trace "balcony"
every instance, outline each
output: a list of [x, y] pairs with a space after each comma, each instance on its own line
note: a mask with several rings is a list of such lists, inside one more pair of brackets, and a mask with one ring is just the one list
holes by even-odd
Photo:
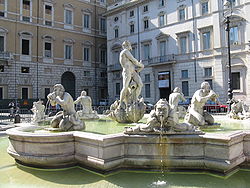
[[8, 52], [0, 52], [0, 63], [7, 63], [8, 66], [9, 62], [13, 60], [13, 56], [12, 53]]
[[115, 71], [120, 71], [122, 69], [121, 65], [117, 63], [117, 64], [110, 65], [109, 64], [108, 69], [109, 73], [111, 70], [112, 72]]
[[160, 56], [147, 59], [148, 60], [143, 60], [143, 64], [146, 65], [151, 66], [155, 66], [159, 65], [168, 64], [174, 63], [176, 62], [175, 55], [173, 54], [170, 55]]

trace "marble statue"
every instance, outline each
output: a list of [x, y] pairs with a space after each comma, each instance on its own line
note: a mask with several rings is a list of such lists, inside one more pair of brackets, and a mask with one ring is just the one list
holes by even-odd
[[133, 50], [129, 41], [124, 41], [122, 45], [123, 49], [120, 53], [120, 62], [122, 69], [123, 87], [120, 94], [120, 99], [119, 101], [115, 101], [114, 105], [111, 105], [113, 109], [110, 109], [109, 117], [110, 117], [116, 121], [119, 122], [129, 123], [130, 122], [138, 122], [143, 116], [144, 115], [146, 106], [142, 98], [140, 100], [139, 98], [143, 84], [141, 79], [139, 73], [144, 67], [144, 66], [141, 61], [139, 61], [133, 57], [133, 56], [130, 51]]
[[180, 124], [173, 121], [173, 113], [171, 113], [171, 108], [169, 104], [166, 99], [160, 99], [156, 104], [154, 108], [151, 112], [146, 124], [140, 124], [134, 127], [126, 127], [125, 129], [125, 133], [130, 134], [130, 133], [147, 132], [154, 132], [152, 133], [159, 132], [165, 133], [186, 132], [194, 132], [197, 130], [196, 129], [193, 125], [184, 123]]
[[82, 130], [86, 127], [85, 126], [84, 122], [80, 120], [74, 106], [74, 101], [71, 95], [65, 91], [64, 87], [60, 84], [56, 84], [54, 87], [54, 91], [47, 96], [47, 97], [53, 107], [57, 104], [59, 104], [63, 110], [59, 112], [55, 115], [51, 121], [51, 127], [60, 130], [65, 131]]
[[185, 122], [188, 123], [198, 126], [210, 125], [214, 124], [214, 118], [203, 109], [203, 108], [208, 100], [215, 101], [218, 97], [218, 96], [213, 90], [212, 91], [208, 82], [203, 82], [201, 85], [201, 89], [197, 90], [194, 94], [191, 101], [191, 105], [189, 106], [188, 111], [185, 117]]
[[234, 98], [233, 97], [232, 102], [233, 102], [231, 106], [231, 110], [228, 115], [230, 118], [235, 119], [242, 120], [250, 118], [249, 106], [248, 108], [248, 106], [244, 104], [243, 100], [238, 99], [238, 100]]
[[81, 93], [81, 96], [77, 98], [75, 102], [73, 103], [76, 104], [80, 103], [82, 107], [82, 110], [77, 112], [81, 120], [82, 119], [99, 119], [98, 114], [97, 116], [97, 112], [92, 110], [92, 101], [91, 97], [87, 96], [86, 90], [85, 92], [84, 89]]
[[178, 124], [179, 122], [179, 118], [178, 107], [179, 101], [186, 101], [186, 99], [184, 97], [183, 93], [182, 93], [180, 88], [178, 87], [177, 87], [172, 91], [174, 92], [169, 95], [169, 103], [171, 111], [170, 110], [171, 116], [172, 118], [173, 116], [173, 122], [174, 124]]
[[45, 106], [43, 105], [43, 101], [40, 101], [40, 100], [36, 102], [33, 102], [33, 106], [31, 110], [33, 113], [32, 121], [33, 123], [37, 123], [41, 121], [45, 118], [45, 111], [44, 113]]

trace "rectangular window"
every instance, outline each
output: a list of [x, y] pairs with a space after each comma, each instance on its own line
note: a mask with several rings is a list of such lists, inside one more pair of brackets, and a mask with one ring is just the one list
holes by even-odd
[[150, 57], [150, 55], [149, 46], [150, 48], [149, 44], [146, 44], [143, 46], [144, 50], [143, 48], [144, 54], [144, 59], [149, 59]]
[[213, 84], [212, 79], [206, 79], [208, 80], [204, 80], [209, 83], [211, 89], [213, 89]]
[[52, 44], [49, 42], [45, 42], [45, 57], [47, 58], [51, 58], [52, 56]]
[[233, 72], [232, 75], [232, 89], [235, 90], [239, 90], [240, 88], [240, 72]]
[[185, 9], [180, 9], [179, 12], [179, 21], [181, 21], [185, 20]]
[[183, 81], [182, 84], [182, 92], [184, 95], [185, 96], [189, 96], [189, 90], [188, 81]]
[[187, 51], [187, 38], [185, 35], [184, 37], [180, 37], [180, 52], [181, 54], [185, 54]]
[[66, 8], [65, 13], [65, 23], [71, 25], [72, 25], [73, 21], [73, 12], [71, 10], [67, 10]]
[[210, 31], [202, 33], [203, 48], [203, 50], [210, 49], [211, 48], [210, 41]]
[[106, 19], [102, 18], [100, 20], [100, 30], [102, 33], [106, 33]]
[[134, 15], [134, 10], [130, 11], [130, 17], [133, 17]]
[[148, 5], [145, 5], [143, 8], [143, 12], [147, 12], [148, 10]]
[[21, 73], [29, 73], [30, 71], [29, 67], [21, 67]]
[[90, 77], [90, 71], [84, 71], [84, 77]]
[[52, 6], [48, 5], [45, 5], [45, 14], [52, 15]]
[[28, 88], [22, 88], [22, 99], [28, 99]]
[[23, 0], [23, 9], [30, 10], [30, 0]]
[[159, 0], [159, 5], [161, 6], [165, 6], [165, 0]]
[[119, 31], [120, 30], [116, 29], [114, 31], [115, 38], [118, 38], [119, 36]]
[[166, 55], [166, 41], [161, 41], [160, 44], [160, 56], [162, 57]]
[[120, 83], [116, 83], [116, 89], [115, 92], [116, 90], [116, 95], [120, 95]]
[[150, 82], [150, 74], [145, 74], [145, 82]]
[[30, 41], [26, 39], [22, 39], [22, 55], [30, 55], [30, 44], [29, 43]]
[[89, 50], [90, 52], [89, 48], [84, 48], [84, 61], [89, 61]]
[[0, 52], [1, 52], [5, 51], [4, 46], [4, 36], [0, 36]]
[[70, 60], [72, 59], [72, 46], [70, 45], [65, 45], [65, 59]]
[[231, 44], [235, 44], [239, 41], [238, 34], [238, 28], [236, 25], [235, 27], [231, 27], [230, 30], [230, 42]]
[[212, 67], [206, 67], [208, 68], [204, 68], [204, 76], [207, 77], [211, 77], [212, 75]]
[[181, 70], [181, 78], [183, 79], [187, 79], [188, 77], [188, 70]]
[[44, 92], [45, 90], [45, 97], [43, 98], [47, 99], [47, 97], [50, 92], [50, 88], [45, 88]]
[[4, 65], [0, 65], [0, 72], [4, 72]]
[[0, 100], [4, 99], [3, 98], [3, 89], [4, 88], [0, 87]]
[[115, 64], [119, 64], [119, 52], [118, 51], [114, 51], [113, 55], [113, 59]]
[[90, 17], [88, 14], [84, 14], [84, 27], [85, 29], [89, 29]]
[[4, 17], [5, 15], [3, 11], [0, 11], [0, 17]]
[[202, 10], [202, 15], [204, 15], [208, 14], [208, 2], [204, 2], [201, 4]]
[[160, 15], [159, 18], [159, 25], [160, 27], [165, 25], [165, 15]]
[[145, 30], [149, 28], [149, 21], [148, 20], [144, 20], [144, 28]]
[[23, 15], [22, 20], [26, 22], [30, 22], [30, 17], [24, 16]]
[[47, 21], [46, 19], [45, 24], [45, 25], [50, 26], [52, 26], [52, 21]]
[[106, 64], [107, 63], [106, 58], [106, 50], [101, 50], [100, 53], [100, 59], [101, 63]]
[[105, 72], [100, 72], [100, 77], [105, 78], [107, 77], [107, 73]]
[[130, 33], [134, 33], [134, 24], [131, 24], [130, 27]]
[[145, 98], [150, 98], [151, 97], [150, 92], [150, 84], [145, 84]]

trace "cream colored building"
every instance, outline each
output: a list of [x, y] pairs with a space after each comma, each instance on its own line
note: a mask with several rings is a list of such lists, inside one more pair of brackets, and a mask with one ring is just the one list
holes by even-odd
[[32, 99], [45, 98], [47, 93], [51, 92], [54, 84], [58, 83], [62, 83], [66, 89], [75, 99], [84, 88], [93, 99], [94, 104], [98, 104], [100, 99], [107, 99], [107, 85], [106, 56], [107, 52], [106, 47], [106, 19], [102, 16], [106, 9], [106, 4], [105, 0], [20, 0], [16, 1], [10, 0], [0, 0], [0, 99]]
[[[193, 94], [200, 86], [203, 81], [208, 81], [215, 92], [219, 94], [220, 102], [224, 103], [227, 101], [228, 81], [228, 66], [227, 37], [225, 29], [225, 17], [230, 15], [229, 8], [223, 6], [223, 1], [211, 0], [132, 0], [114, 1], [110, 0], [107, 9], [107, 48], [110, 53], [108, 53], [108, 88], [111, 101], [119, 97], [119, 94], [122, 87], [121, 70], [118, 57], [121, 49], [121, 45], [124, 40], [131, 41], [133, 50], [132, 52], [136, 58], [143, 61], [145, 68], [140, 74], [144, 83], [144, 87], [141, 92], [144, 100], [154, 103], [161, 98], [167, 98], [171, 92], [175, 87], [180, 87], [186, 98], [191, 98]], [[250, 73], [247, 68], [250, 68], [250, 53], [249, 49], [250, 33], [250, 0], [231, 0], [233, 6], [230, 27], [231, 45], [232, 77], [233, 95], [237, 98], [242, 99], [248, 104], [250, 104]]]

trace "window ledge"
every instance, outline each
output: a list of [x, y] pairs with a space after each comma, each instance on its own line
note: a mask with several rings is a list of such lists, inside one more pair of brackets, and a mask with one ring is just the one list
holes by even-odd
[[44, 57], [43, 60], [43, 62], [48, 63], [53, 63], [53, 58], [48, 58]]
[[31, 61], [31, 56], [29, 55], [21, 55], [20, 58], [21, 61]]
[[75, 27], [72, 25], [64, 24], [64, 28], [67, 29], [73, 29]]
[[73, 65], [73, 60], [64, 60], [64, 64], [71, 65]]
[[189, 80], [191, 78], [189, 77], [185, 78], [180, 78], [180, 80], [183, 80], [181, 81], [185, 80]]

